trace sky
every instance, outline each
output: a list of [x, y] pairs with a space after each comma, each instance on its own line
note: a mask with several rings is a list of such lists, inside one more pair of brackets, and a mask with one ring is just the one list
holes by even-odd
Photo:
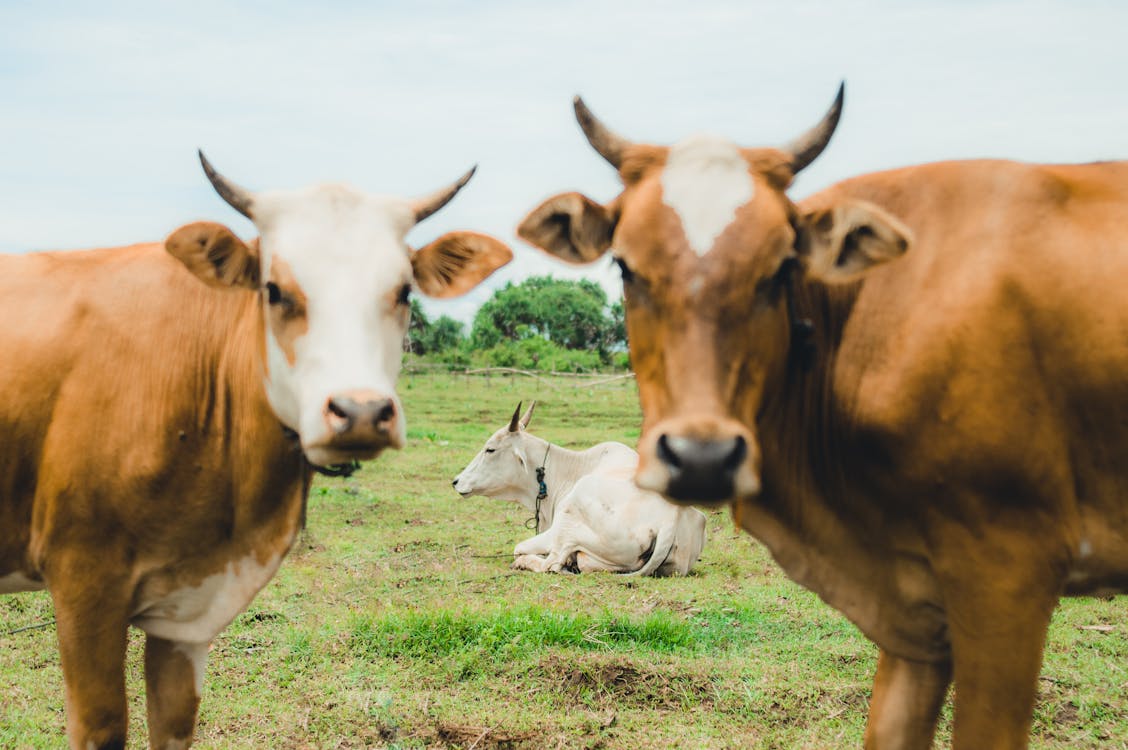
[[249, 189], [294, 188], [318, 182], [346, 182], [372, 192], [419, 196], [448, 183], [476, 163], [479, 173], [447, 208], [414, 228], [407, 240], [418, 247], [450, 229], [471, 229], [496, 235], [514, 247], [515, 260], [466, 298], [423, 304], [428, 313], [468, 320], [496, 286], [537, 274], [594, 278], [617, 296], [616, 274], [604, 261], [582, 270], [555, 262], [516, 238], [513, 228], [528, 211], [551, 194], [576, 189], [604, 202], [619, 192], [615, 173], [587, 144], [572, 115], [571, 98], [578, 93], [608, 126], [632, 140], [667, 144], [704, 130], [749, 146], [782, 145], [819, 120], [843, 79], [847, 97], [841, 124], [827, 151], [800, 176], [790, 194], [797, 199], [848, 176], [895, 166], [943, 159], [990, 157], [1062, 163], [1128, 157], [1128, 3], [1117, 1], [831, 0], [688, 0], [333, 2], [198, 0], [179, 2], [1, 0], [0, 19], [0, 252], [96, 247], [159, 240], [184, 223], [201, 219], [222, 221], [247, 238], [254, 228], [213, 193], [194, 155], [202, 147], [221, 173]]

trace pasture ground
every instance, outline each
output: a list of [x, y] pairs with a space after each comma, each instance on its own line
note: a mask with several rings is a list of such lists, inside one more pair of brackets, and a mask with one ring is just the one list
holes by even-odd
[[[634, 444], [640, 423], [633, 381], [578, 387], [574, 379], [486, 378], [430, 374], [403, 376], [400, 389], [409, 415], [409, 450], [379, 459], [348, 480], [318, 478], [311, 496], [308, 528], [276, 578], [213, 644], [196, 740], [200, 748], [668, 748], [859, 748], [877, 650], [842, 617], [785, 577], [758, 543], [735, 529], [726, 510], [711, 513], [703, 559], [688, 578], [631, 580], [609, 575], [540, 575], [510, 571], [510, 550], [527, 532], [525, 512], [513, 505], [483, 498], [461, 499], [449, 482], [521, 400], [539, 399], [532, 432], [575, 449], [611, 438]], [[1065, 600], [1055, 616], [1040, 684], [1033, 748], [1128, 748], [1128, 598]], [[0, 748], [64, 748], [63, 692], [49, 596], [39, 593], [0, 597]], [[132, 631], [129, 665], [131, 748], [145, 747], [141, 633]], [[940, 727], [942, 741], [949, 739], [949, 707]]]

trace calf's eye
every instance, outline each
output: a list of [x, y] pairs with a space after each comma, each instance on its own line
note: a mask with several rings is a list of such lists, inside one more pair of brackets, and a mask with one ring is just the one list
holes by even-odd
[[405, 283], [399, 288], [396, 299], [396, 304], [400, 306], [404, 306], [409, 304], [411, 289], [411, 285]]
[[492, 448], [488, 448], [483, 451], [487, 454], [489, 454], [493, 453], [497, 450]]

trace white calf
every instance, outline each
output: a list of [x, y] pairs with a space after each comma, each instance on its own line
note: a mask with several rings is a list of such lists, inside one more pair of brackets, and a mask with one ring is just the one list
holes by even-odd
[[655, 493], [638, 489], [632, 479], [638, 460], [637, 452], [618, 442], [604, 442], [579, 453], [557, 446], [526, 432], [535, 406], [535, 400], [522, 417], [520, 404], [509, 423], [489, 438], [481, 451], [453, 481], [454, 488], [465, 497], [480, 495], [517, 502], [532, 512], [538, 534], [514, 547], [514, 567], [538, 572], [605, 571], [638, 575], [685, 575], [700, 555], [704, 542], [706, 516], [695, 508], [674, 506]]

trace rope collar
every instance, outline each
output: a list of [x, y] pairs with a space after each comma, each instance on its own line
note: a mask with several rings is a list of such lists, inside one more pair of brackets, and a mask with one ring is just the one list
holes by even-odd
[[[331, 477], [341, 477], [346, 478], [352, 476], [360, 467], [360, 462], [355, 459], [345, 463], [322, 466], [314, 464], [308, 460], [303, 451], [302, 459], [314, 472]], [[281, 427], [284, 437], [293, 442], [300, 447], [300, 441], [298, 433], [290, 428], [283, 424]]]
[[[525, 523], [527, 528], [532, 528], [538, 533], [540, 532], [540, 511], [542, 502], [547, 496], [547, 486], [545, 480], [545, 471], [550, 445], [548, 445], [541, 465], [536, 470], [536, 477], [538, 484], [538, 493], [535, 500], [535, 510], [534, 517]], [[532, 527], [528, 526], [530, 521], [534, 524]]]

